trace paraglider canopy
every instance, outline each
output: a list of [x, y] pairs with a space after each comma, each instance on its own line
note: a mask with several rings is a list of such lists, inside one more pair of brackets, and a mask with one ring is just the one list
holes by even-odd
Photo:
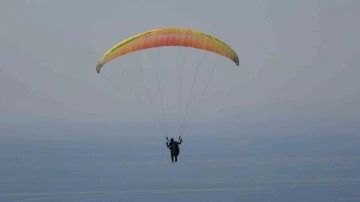
[[117, 44], [105, 53], [97, 64], [96, 70], [99, 74], [103, 66], [110, 61], [120, 56], [133, 52], [146, 49], [167, 46], [180, 46], [194, 48], [209, 51], [221, 55], [230, 59], [239, 67], [239, 59], [236, 53], [225, 43], [219, 39], [213, 36], [197, 31], [189, 29], [181, 28], [163, 28], [161, 29], [157, 29], [138, 34], [127, 39]]
[[[192, 100], [194, 87], [198, 72], [200, 62], [205, 61], [199, 59], [200, 52], [214, 53], [214, 56], [222, 57], [239, 67], [239, 59], [237, 54], [231, 47], [221, 40], [206, 33], [190, 29], [182, 28], [162, 28], [148, 31], [132, 36], [120, 42], [105, 52], [96, 65], [96, 72], [100, 73], [105, 64], [130, 53], [134, 53], [149, 49], [158, 48], [159, 53], [157, 57], [160, 57], [160, 47], [182, 47], [189, 48], [198, 52], [197, 57], [198, 64], [190, 63], [191, 69], [195, 69], [195, 75], [192, 81], [183, 82], [184, 78], [184, 66], [186, 62], [185, 56], [177, 65], [173, 60], [166, 66], [168, 73], [172, 66], [179, 65], [179, 76], [180, 90], [178, 100], [178, 110], [180, 114], [179, 122], [180, 128], [178, 136], [182, 136], [184, 132], [189, 111]], [[154, 66], [144, 62], [146, 66], [155, 67], [153, 68], [147, 68], [148, 73], [156, 70], [156, 80], [158, 84], [159, 99], [159, 103], [161, 110], [157, 116], [159, 122], [163, 133], [166, 138], [168, 133], [165, 129], [167, 124], [163, 100], [163, 91], [159, 74], [161, 67], [159, 58]], [[121, 65], [121, 73], [122, 79], [117, 78], [118, 81], [126, 82], [123, 73], [124, 66], [131, 66], [132, 69], [139, 67], [140, 71], [136, 76], [139, 76], [147, 95], [152, 108], [156, 110], [157, 106], [152, 90], [156, 90], [145, 84], [143, 70], [141, 64], [142, 60], [138, 58], [136, 64], [132, 63], [129, 65]], [[213, 67], [203, 90], [199, 95], [199, 100], [201, 100], [210, 84], [210, 80], [218, 74], [214, 71], [216, 66], [215, 62], [208, 66]], [[182, 104], [183, 96], [183, 84], [190, 84], [190, 90], [187, 103]], [[122, 87], [129, 87], [131, 93], [136, 97], [141, 99], [141, 95], [139, 96], [131, 87], [129, 83], [125, 83]], [[231, 73], [231, 72], [221, 81], [217, 90], [220, 88]], [[120, 93], [120, 91], [116, 86], [106, 78], [115, 89]], [[165, 84], [168, 90], [175, 91], [167, 84]], [[173, 54], [170, 56], [175, 56], [180, 58], [180, 54]], [[221, 65], [221, 69], [225, 69], [226, 65]], [[175, 97], [173, 94], [167, 97]], [[128, 79], [137, 82], [134, 79]], [[176, 83], [178, 81], [170, 80]], [[149, 73], [144, 75], [150, 76]], [[205, 75], [200, 73], [200, 75]]]

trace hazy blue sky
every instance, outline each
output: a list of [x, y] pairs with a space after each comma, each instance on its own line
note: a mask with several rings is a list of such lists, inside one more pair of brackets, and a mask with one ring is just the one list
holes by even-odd
[[[0, 123], [6, 123], [70, 121], [77, 122], [155, 121], [155, 112], [160, 112], [160, 108], [154, 108], [144, 105], [130, 93], [124, 93], [123, 97], [100, 75], [95, 72], [96, 63], [105, 51], [116, 43], [132, 35], [151, 29], [166, 27], [185, 27], [207, 32], [224, 40], [239, 54], [240, 66], [226, 81], [219, 96], [204, 101], [192, 120], [197, 121], [218, 120], [220, 123], [229, 119], [234, 128], [239, 125], [250, 127], [253, 122], [267, 123], [267, 130], [273, 122], [285, 130], [292, 130], [306, 127], [309, 123], [314, 130], [359, 132], [360, 112], [360, 68], [360, 30], [358, 25], [360, 17], [360, 2], [347, 0], [299, 1], [254, 1], [228, 0], [220, 1], [160, 0], [144, 1], [136, 0], [72, 1], [68, 0], [58, 1], [30, 0], [17, 1], [3, 0], [0, 4], [0, 21], [1, 25], [0, 40]], [[163, 65], [173, 71], [163, 72], [164, 102], [168, 120], [177, 121], [176, 116], [171, 116], [169, 112], [176, 112], [179, 83], [170, 76], [179, 75], [176, 69], [171, 69], [168, 64], [178, 64], [169, 53], [161, 56]], [[131, 83], [141, 96], [146, 97], [145, 91], [141, 91], [140, 74], [128, 74], [127, 80], [116, 79], [120, 74], [117, 68], [121, 62], [115, 61], [104, 68], [103, 74], [109, 77], [121, 87]], [[235, 67], [231, 62], [218, 56], [215, 61], [221, 68], [217, 68], [219, 77], [211, 81], [220, 82], [228, 71]], [[190, 91], [189, 87], [194, 73], [188, 71], [184, 93], [184, 101]], [[149, 88], [157, 90], [156, 78], [149, 75], [155, 71], [151, 71], [147, 76]], [[204, 69], [210, 65], [209, 54], [204, 54], [203, 75], [209, 71]], [[197, 78], [197, 84], [205, 85], [207, 76]], [[140, 54], [143, 64], [147, 64], [145, 55]], [[127, 57], [129, 62], [139, 62], [136, 58]], [[215, 90], [218, 84], [214, 83], [210, 90]], [[201, 91], [197, 90], [193, 96], [198, 96]], [[189, 51], [191, 56], [198, 53]]]

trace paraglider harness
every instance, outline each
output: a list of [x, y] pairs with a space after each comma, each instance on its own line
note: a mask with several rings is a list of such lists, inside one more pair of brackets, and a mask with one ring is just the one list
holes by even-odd
[[179, 142], [174, 141], [172, 137], [170, 143], [168, 137], [166, 137], [167, 141], [166, 144], [169, 149], [170, 151], [171, 149], [171, 154], [172, 156], [176, 156], [177, 157], [179, 155], [180, 151], [178, 144], [181, 144], [182, 143], [182, 139], [180, 135], [179, 138]]

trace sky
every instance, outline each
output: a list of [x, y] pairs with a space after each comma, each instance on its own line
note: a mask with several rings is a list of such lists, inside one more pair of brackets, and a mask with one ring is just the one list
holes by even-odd
[[[96, 73], [95, 66], [102, 55], [115, 44], [131, 36], [148, 30], [166, 27], [184, 27], [208, 33], [221, 39], [232, 47], [240, 58], [240, 67], [236, 66], [224, 58], [207, 53], [187, 50], [186, 77], [184, 81], [183, 103], [181, 109], [185, 109], [187, 96], [199, 98], [209, 75], [211, 65], [216, 63], [216, 73], [208, 90], [217, 92], [213, 97], [211, 92], [200, 101], [189, 119], [190, 123], [199, 123], [199, 129], [211, 122], [214, 128], [223, 124], [235, 131], [239, 130], [286, 133], [290, 131], [317, 132], [360, 133], [360, 83], [358, 79], [360, 72], [360, 30], [357, 25], [360, 14], [360, 2], [347, 0], [291, 1], [280, 0], [274, 1], [257, 0], [247, 1], [233, 0], [215, 1], [209, 0], [189, 1], [155, 0], [151, 1], [137, 0], [72, 1], [68, 0], [58, 1], [30, 0], [15, 1], [5, 0], [0, 2], [0, 62], [0, 124], [49, 123], [73, 123], [90, 124], [99, 123], [134, 124], [141, 123], [158, 124], [156, 117], [163, 118], [155, 70], [156, 59], [151, 62], [146, 59], [153, 51], [131, 55], [107, 64], [101, 74]], [[170, 127], [177, 127], [180, 114], [178, 110], [179, 83], [178, 60], [182, 53], [164, 48], [161, 52], [161, 82], [166, 119]], [[149, 101], [141, 102], [148, 98], [140, 79], [140, 66], [144, 68], [148, 88], [153, 90], [157, 105], [152, 106]], [[190, 90], [195, 72], [196, 62], [199, 57], [201, 62], [194, 92]], [[125, 64], [132, 67], [121, 72], [119, 67]], [[106, 79], [114, 82], [121, 92], [117, 91]], [[223, 78], [227, 78], [220, 90], [216, 91]], [[135, 98], [138, 93], [142, 98]], [[136, 93], [131, 93], [132, 87]]]

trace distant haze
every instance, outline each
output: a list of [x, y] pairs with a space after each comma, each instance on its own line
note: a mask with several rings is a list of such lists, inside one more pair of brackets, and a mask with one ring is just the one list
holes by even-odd
[[[213, 62], [217, 64], [216, 75], [207, 95], [211, 94], [231, 70], [235, 68], [217, 94], [210, 98], [205, 97], [188, 120], [193, 123], [202, 122], [202, 132], [219, 126], [205, 123], [216, 123], [236, 131], [273, 131], [285, 133], [295, 131], [360, 133], [360, 42], [359, 37], [360, 1], [343, 0], [303, 1], [242, 1], [238, 0], [216, 1], [192, 1], [188, 0], [178, 1], [161, 0], [145, 1], [119, 1], [115, 0], [97, 1], [40, 1], [4, 1], [0, 1], [0, 93], [0, 124], [42, 123], [65, 123], [138, 123], [157, 124], [156, 113], [162, 118], [156, 74], [156, 61], [148, 62], [145, 52], [138, 53], [140, 61], [135, 54], [106, 64], [101, 74], [96, 74], [95, 67], [102, 54], [121, 40], [144, 31], [165, 27], [185, 27], [208, 33], [222, 39], [236, 51], [240, 60], [240, 66], [236, 67], [232, 62], [220, 56], [202, 52], [198, 59], [196, 50], [186, 50], [190, 61], [186, 65], [186, 76], [184, 83], [182, 107], [184, 111], [189, 96], [197, 59], [202, 60], [193, 94], [195, 100], [201, 95], [201, 86], [205, 86]], [[177, 102], [180, 90], [178, 66], [181, 50], [165, 49], [161, 51], [161, 80], [166, 118], [170, 127], [177, 127], [179, 116]], [[145, 105], [131, 93], [127, 85], [131, 84], [135, 90], [146, 101], [147, 96], [140, 79], [141, 64], [144, 69], [147, 86], [154, 91], [157, 107]], [[124, 72], [126, 80], [120, 80], [121, 71], [119, 65], [133, 65]], [[124, 92], [120, 95], [103, 76], [110, 79]], [[157, 50], [150, 50], [155, 56]]]

